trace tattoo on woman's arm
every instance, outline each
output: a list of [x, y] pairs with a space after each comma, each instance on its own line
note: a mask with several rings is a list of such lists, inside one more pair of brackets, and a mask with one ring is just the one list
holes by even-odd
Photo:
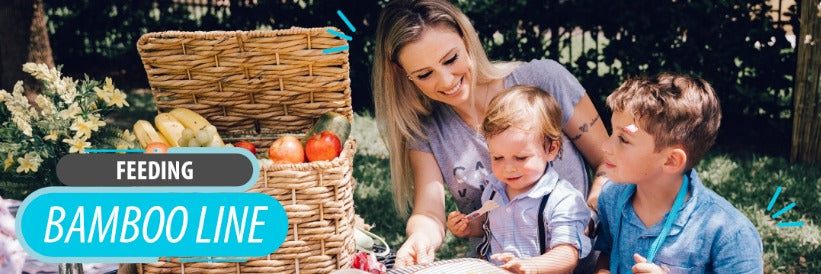
[[575, 141], [581, 138], [583, 134], [588, 132], [593, 125], [599, 120], [600, 116], [598, 115], [596, 115], [591, 121], [589, 124], [583, 124], [583, 125], [579, 127], [579, 129], [581, 132], [581, 133], [571, 138], [571, 141]]
[[595, 176], [598, 177], [605, 176], [608, 174], [604, 171], [600, 171], [596, 173]]

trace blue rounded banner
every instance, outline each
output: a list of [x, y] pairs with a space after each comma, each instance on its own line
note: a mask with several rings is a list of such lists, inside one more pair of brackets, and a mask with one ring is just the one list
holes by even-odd
[[40, 260], [49, 262], [90, 261], [150, 261], [160, 257], [187, 257], [208, 256], [231, 257], [257, 257], [272, 253], [283, 243], [287, 233], [287, 216], [281, 204], [270, 196], [259, 193], [162, 193], [140, 192], [135, 193], [115, 192], [104, 193], [69, 191], [65, 188], [52, 187], [36, 191], [24, 201], [17, 216], [17, 230], [21, 243], [31, 255]]

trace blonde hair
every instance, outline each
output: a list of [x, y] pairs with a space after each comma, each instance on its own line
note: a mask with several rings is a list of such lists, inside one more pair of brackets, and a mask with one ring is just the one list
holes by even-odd
[[425, 29], [441, 26], [450, 28], [461, 36], [465, 43], [468, 56], [472, 59], [471, 68], [476, 76], [471, 82], [471, 90], [475, 90], [476, 84], [502, 78], [510, 73], [512, 66], [505, 69], [496, 66], [489, 61], [475, 30], [466, 16], [448, 1], [442, 0], [398, 0], [389, 2], [381, 12], [377, 25], [375, 55], [372, 73], [375, 111], [379, 129], [389, 151], [392, 189], [397, 211], [403, 216], [407, 216], [409, 202], [412, 196], [413, 186], [407, 146], [409, 140], [416, 137], [426, 138], [423, 132], [420, 118], [429, 115], [432, 105], [431, 100], [423, 95], [406, 76], [398, 62], [398, 54], [402, 47], [419, 39]]
[[[543, 136], [544, 144], [549, 146], [552, 141], [562, 142], [562, 130], [561, 126], [562, 112], [555, 98], [537, 86], [517, 85], [494, 97], [489, 104], [487, 112], [482, 124], [482, 133], [487, 140], [499, 134], [512, 127], [525, 131], [534, 131]], [[561, 145], [559, 145], [559, 155], [561, 152]]]
[[719, 101], [712, 86], [704, 80], [683, 75], [665, 73], [653, 78], [641, 77], [628, 80], [607, 97], [607, 105], [615, 112], [624, 112], [632, 114], [641, 127], [653, 136], [656, 151], [675, 145], [682, 145], [687, 155], [687, 161], [685, 171], [695, 166], [709, 149], [715, 141], [721, 118], [721, 110]]

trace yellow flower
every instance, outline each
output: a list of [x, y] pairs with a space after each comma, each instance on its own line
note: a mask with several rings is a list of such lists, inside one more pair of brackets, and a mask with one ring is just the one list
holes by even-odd
[[112, 79], [110, 77], [106, 77], [105, 80], [104, 89], [109, 91], [113, 91], [115, 90]]
[[124, 106], [129, 106], [128, 102], [126, 100], [126, 94], [118, 90], [115, 90], [111, 95], [109, 99], [110, 100], [106, 100], [107, 106], [117, 105], [120, 109]]
[[57, 130], [50, 130], [50, 131], [49, 135], [45, 136], [44, 139], [45, 140], [50, 140], [57, 141], [58, 135], [59, 135], [59, 131]]
[[99, 114], [94, 114], [89, 118], [88, 123], [89, 127], [91, 131], [95, 131], [99, 130], [99, 128], [106, 125], [106, 123], [105, 122], [100, 120], [100, 118]]
[[126, 129], [122, 132], [121, 136], [122, 140], [127, 143], [130, 144], [135, 142], [136, 140], [136, 136], [127, 129]]
[[[118, 150], [123, 150], [131, 148], [131, 145], [125, 141], [123, 140], [119, 140], [116, 145], [115, 148]], [[124, 154], [124, 152], [119, 152], [120, 154]]]
[[4, 162], [4, 171], [8, 170], [9, 167], [14, 164], [15, 161], [13, 153], [9, 152], [5, 161]]
[[97, 95], [99, 99], [102, 99], [107, 102], [108, 101], [110, 100], [111, 95], [109, 91], [105, 89], [102, 89], [98, 87], [93, 87], [93, 89]]
[[38, 169], [42, 160], [38, 154], [32, 152], [25, 154], [25, 157], [20, 157], [16, 160], [19, 164], [18, 168], [15, 170], [19, 173], [37, 172]]
[[88, 139], [84, 138], [75, 136], [75, 138], [71, 139], [65, 139], [62, 141], [70, 145], [69, 153], [84, 153], [86, 148], [91, 146], [91, 142], [84, 142]]
[[84, 121], [83, 117], [79, 116], [75, 119], [75, 120], [70, 127], [70, 129], [76, 132], [75, 137], [76, 138], [87, 137], [85, 136], [90, 137], [91, 135], [91, 130], [92, 132], [91, 126], [88, 122]]

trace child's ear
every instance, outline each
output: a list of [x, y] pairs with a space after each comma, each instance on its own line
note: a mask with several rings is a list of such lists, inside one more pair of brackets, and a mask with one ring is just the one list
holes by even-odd
[[546, 153], [549, 160], [550, 161], [554, 160], [557, 156], [560, 149], [561, 143], [557, 140], [552, 140], [548, 139], [544, 144], [545, 153]]
[[682, 173], [687, 163], [687, 155], [682, 147], [673, 147], [670, 151], [664, 164], [665, 169], [672, 173]]

